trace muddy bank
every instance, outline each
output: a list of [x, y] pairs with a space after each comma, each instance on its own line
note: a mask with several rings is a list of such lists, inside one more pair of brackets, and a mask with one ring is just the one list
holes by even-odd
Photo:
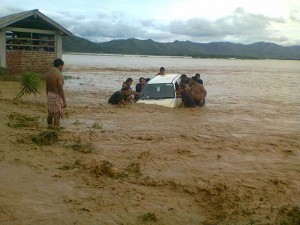
[[19, 89], [19, 84], [15, 82], [0, 82], [0, 181], [0, 224], [186, 224], [279, 224], [283, 221], [289, 224], [295, 224], [295, 218], [299, 220], [299, 208], [300, 200], [300, 165], [299, 116], [292, 106], [279, 107], [276, 101], [259, 101], [221, 104], [216, 98], [211, 99], [204, 108], [188, 109], [171, 109], [157, 106], [133, 104], [125, 107], [110, 106], [106, 102], [112, 91], [80, 91], [66, 90], [68, 105], [65, 119], [61, 121], [63, 129], [57, 131], [57, 139], [45, 144], [33, 141], [43, 132], [50, 132], [46, 124], [46, 98], [43, 92], [36, 97], [30, 95], [17, 103], [12, 101]]

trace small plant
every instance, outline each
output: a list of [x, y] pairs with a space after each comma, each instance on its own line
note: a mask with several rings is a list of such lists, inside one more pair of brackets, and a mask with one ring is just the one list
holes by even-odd
[[108, 161], [104, 161], [101, 166], [100, 169], [100, 170], [102, 173], [110, 176], [111, 174], [111, 168], [113, 167], [111, 163]]
[[147, 212], [149, 213], [145, 214], [144, 214], [142, 218], [143, 222], [155, 222], [155, 224], [158, 220], [154, 213]]
[[64, 76], [64, 80], [73, 79], [73, 77], [69, 75], [64, 75], [63, 78]]
[[40, 132], [37, 136], [32, 137], [32, 141], [38, 145], [50, 145], [57, 142], [58, 141], [58, 137], [59, 133], [55, 130], [46, 130], [48, 131], [44, 131]]
[[131, 163], [126, 169], [128, 172], [136, 176], [140, 176], [142, 175], [140, 167], [140, 164], [138, 163]]
[[73, 124], [77, 126], [78, 125], [83, 124], [83, 122], [81, 122], [78, 120], [76, 120]]
[[21, 98], [24, 94], [29, 94], [27, 95], [33, 94], [36, 96], [37, 93], [39, 93], [38, 90], [39, 87], [41, 82], [40, 83], [40, 79], [36, 73], [31, 72], [27, 72], [23, 74], [21, 78], [21, 90], [18, 94], [14, 99], [16, 100]]
[[256, 223], [260, 221], [251, 219], [250, 222], [250, 224], [248, 225], [253, 225], [258, 224]]
[[92, 126], [92, 128], [97, 129], [102, 129], [103, 127], [101, 123], [100, 124], [97, 122], [95, 122]]
[[[300, 208], [297, 206], [292, 207], [290, 206], [284, 206], [280, 208], [276, 220], [277, 223], [275, 224], [284, 225], [299, 225], [300, 223]], [[279, 222], [281, 223], [278, 223]]]
[[77, 79], [81, 79], [78, 77], [74, 77], [70, 75], [64, 75], [63, 78], [64, 76], [64, 80]]
[[9, 115], [8, 114], [9, 122], [8, 121], [7, 126], [14, 128], [34, 127], [36, 127], [38, 126], [38, 117], [33, 117], [17, 113], [13, 113]]
[[81, 141], [81, 139], [79, 139], [74, 142], [73, 143], [71, 147], [73, 148], [71, 149], [84, 153], [89, 153], [93, 152], [94, 149], [93, 148], [91, 145], [92, 144], [83, 144]]

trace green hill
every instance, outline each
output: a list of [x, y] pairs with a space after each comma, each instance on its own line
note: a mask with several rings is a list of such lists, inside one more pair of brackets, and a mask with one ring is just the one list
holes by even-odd
[[213, 58], [240, 58], [263, 59], [283, 59], [300, 60], [300, 46], [294, 46], [286, 47], [275, 44], [274, 43], [260, 42], [247, 45], [224, 42], [199, 43], [187, 41], [176, 41], [168, 43], [162, 43], [156, 42], [150, 39], [146, 40], [131, 39], [123, 40], [116, 40], [100, 43], [95, 43], [79, 37], [73, 36], [69, 37], [63, 37], [63, 51], [66, 52], [91, 53], [125, 54], [142, 55], [152, 55], [175, 56], [188, 56], [206, 58], [210, 57]]

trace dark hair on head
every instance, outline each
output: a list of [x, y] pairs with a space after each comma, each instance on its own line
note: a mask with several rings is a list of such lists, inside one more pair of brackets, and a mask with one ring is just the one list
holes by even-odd
[[160, 71], [165, 71], [165, 68], [164, 67], [160, 67]]
[[129, 89], [129, 87], [125, 86], [127, 87], [124, 87], [120, 90], [123, 91], [128, 91]]
[[200, 78], [200, 74], [198, 73], [196, 73], [195, 76]]
[[195, 76], [194, 76], [191, 78], [195, 81], [198, 81], [198, 78]]
[[64, 63], [62, 59], [58, 58], [56, 59], [55, 59], [53, 63], [54, 67], [58, 67], [62, 65], [64, 65]]
[[126, 81], [126, 83], [134, 80], [131, 78], [127, 78]]
[[152, 79], [149, 78], [144, 79], [146, 80], [146, 82], [150, 81]]
[[144, 77], [140, 77], [139, 80], [140, 82], [142, 79], [146, 80]]
[[183, 79], [187, 78], [187, 75], [185, 74], [183, 74], [179, 77], [181, 77], [181, 79]]

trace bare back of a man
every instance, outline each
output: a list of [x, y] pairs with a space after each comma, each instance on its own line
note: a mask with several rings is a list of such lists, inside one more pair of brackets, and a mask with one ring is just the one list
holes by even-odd
[[63, 68], [64, 62], [60, 59], [56, 59], [54, 62], [54, 67], [47, 73], [46, 78], [46, 91], [48, 103], [48, 114], [47, 121], [49, 125], [59, 126], [60, 124], [59, 122], [63, 115], [63, 110], [66, 106], [66, 102], [63, 88], [64, 82], [63, 76], [62, 76], [61, 72]]
[[191, 91], [193, 94], [194, 99], [197, 100], [204, 100], [206, 96], [207, 93], [203, 85], [202, 85], [198, 83], [193, 83], [193, 85], [191, 87]]
[[195, 102], [196, 102], [197, 105], [202, 106], [205, 104], [205, 100], [207, 93], [207, 92], [203, 85], [202, 85], [198, 83], [198, 79], [196, 77], [192, 77], [192, 79], [191, 92]]

